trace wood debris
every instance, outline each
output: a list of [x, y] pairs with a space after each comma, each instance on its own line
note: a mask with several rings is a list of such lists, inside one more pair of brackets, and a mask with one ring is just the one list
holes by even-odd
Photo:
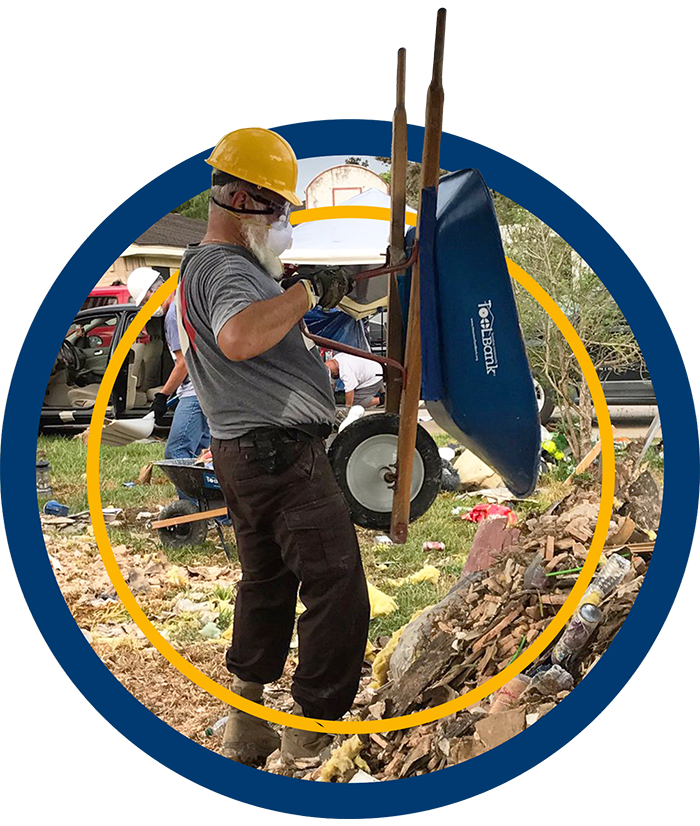
[[[515, 545], [494, 534], [499, 558], [486, 569], [464, 574], [450, 594], [407, 626], [399, 640], [393, 639], [388, 682], [377, 691], [371, 703], [359, 716], [371, 719], [409, 714], [444, 702], [477, 687], [504, 668], [544, 630], [566, 600], [582, 565], [598, 519], [599, 501], [597, 494], [580, 486], [538, 518], [530, 519]], [[635, 543], [630, 543], [617, 550], [631, 557], [631, 568], [615, 592], [601, 606], [603, 619], [571, 673], [551, 663], [548, 649], [519, 677], [479, 704], [435, 722], [404, 730], [361, 736], [362, 746], [360, 753], [375, 780], [385, 780], [416, 776], [472, 759], [516, 735], [554, 709], [596, 663], [623, 623], [644, 580], [648, 557], [634, 553]], [[608, 531], [612, 539], [635, 537], [633, 521], [626, 514], [615, 514]], [[401, 659], [401, 668], [394, 669], [394, 657]], [[525, 575], [529, 568], [529, 587], [525, 587]], [[533, 579], [532, 569], [540, 572]]]

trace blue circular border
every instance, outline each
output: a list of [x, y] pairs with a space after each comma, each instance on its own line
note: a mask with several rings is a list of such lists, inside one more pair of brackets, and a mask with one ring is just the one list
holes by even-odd
[[[3, 427], [0, 472], [4, 518], [13, 561], [23, 593], [41, 633], [62, 667], [90, 703], [133, 743], [172, 770], [211, 790], [247, 803], [291, 814], [336, 818], [397, 815], [427, 810], [472, 797], [510, 780], [554, 753], [587, 726], [612, 700], [634, 673], [659, 633], [679, 588], [692, 542], [699, 484], [698, 433], [690, 386], [675, 339], [656, 300], [635, 267], [605, 230], [567, 195], [528, 168], [482, 145], [443, 133], [440, 166], [451, 170], [477, 166], [490, 186], [536, 214], [581, 254], [611, 292], [637, 336], [652, 376], [663, 424], [665, 463], [664, 498], [659, 536], [648, 576], [627, 619], [606, 654], [565, 702], [517, 737], [474, 760], [424, 776], [379, 784], [333, 784], [302, 782], [242, 767], [198, 746], [153, 715], [126, 690], [93, 652], [70, 614], [56, 581], [45, 550], [36, 508], [34, 462], [39, 415], [46, 383], [66, 327], [101, 273], [107, 271], [126, 246], [171, 209], [209, 187], [208, 150], [172, 168], [131, 196], [90, 235], [55, 281], [34, 320], [25, 341], [11, 383]], [[333, 120], [288, 125], [275, 129], [291, 143], [300, 158], [333, 155], [389, 156], [391, 143], [391, 124], [377, 121]], [[409, 125], [409, 159], [420, 160], [424, 129]]]

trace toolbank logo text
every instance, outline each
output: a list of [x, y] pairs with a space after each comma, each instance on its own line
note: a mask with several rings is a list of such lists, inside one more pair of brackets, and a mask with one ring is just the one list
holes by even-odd
[[492, 302], [489, 300], [478, 304], [478, 312], [481, 341], [481, 347], [484, 359], [486, 374], [496, 376], [498, 368], [498, 360], [496, 348], [494, 328], [495, 318], [492, 309]]

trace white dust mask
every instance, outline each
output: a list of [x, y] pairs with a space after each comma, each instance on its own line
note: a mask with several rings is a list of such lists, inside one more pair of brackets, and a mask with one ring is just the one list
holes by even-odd
[[278, 257], [286, 250], [290, 248], [292, 244], [293, 227], [286, 218], [281, 218], [271, 225], [268, 232], [267, 245], [268, 250], [274, 255]]

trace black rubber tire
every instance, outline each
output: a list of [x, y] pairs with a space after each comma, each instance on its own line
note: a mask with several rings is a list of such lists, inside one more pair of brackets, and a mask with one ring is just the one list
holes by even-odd
[[[161, 543], [167, 548], [179, 548], [204, 543], [208, 530], [208, 520], [199, 520], [169, 527], [157, 529]], [[158, 520], [166, 519], [198, 513], [199, 509], [192, 502], [185, 500], [177, 500], [166, 505], [158, 515]]]
[[[353, 522], [361, 527], [387, 531], [391, 526], [391, 511], [372, 510], [362, 505], [351, 493], [346, 476], [347, 465], [354, 451], [366, 440], [377, 435], [390, 434], [398, 437], [399, 416], [392, 414], [370, 414], [354, 422], [337, 435], [328, 452], [328, 456], [336, 479], [349, 506]], [[442, 474], [442, 461], [436, 444], [427, 431], [419, 425], [417, 431], [416, 448], [423, 463], [424, 477], [422, 485], [411, 501], [410, 521], [413, 521], [425, 513], [434, 501], [440, 489]]]
[[539, 420], [541, 425], [546, 425], [551, 418], [555, 407], [552, 390], [545, 382], [535, 378], [533, 380], [535, 384], [535, 389], [538, 396], [538, 407], [539, 405], [539, 393], [543, 395], [542, 405], [539, 410]]

